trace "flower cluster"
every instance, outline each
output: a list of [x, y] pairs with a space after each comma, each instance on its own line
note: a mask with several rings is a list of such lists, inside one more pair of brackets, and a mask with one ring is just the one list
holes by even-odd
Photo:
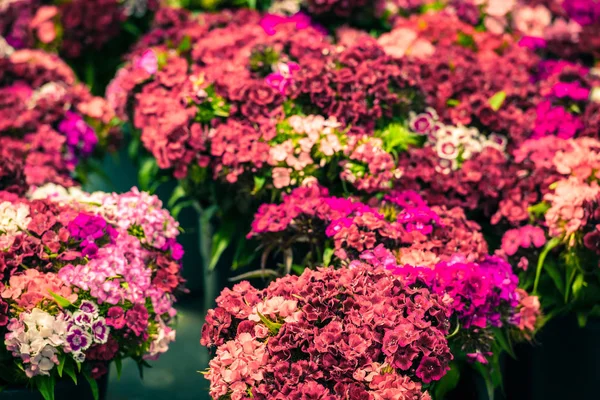
[[118, 132], [113, 125], [114, 114], [103, 98], [93, 96], [83, 84], [77, 83], [74, 72], [57, 57], [39, 50], [18, 50], [5, 57], [0, 57], [0, 150], [2, 157], [0, 170], [1, 190], [8, 190], [21, 194], [30, 186], [40, 186], [49, 182], [67, 186], [72, 185], [72, 173], [79, 162], [115, 146], [118, 139]]
[[487, 245], [477, 223], [467, 220], [461, 208], [428, 207], [421, 197], [413, 192], [396, 192], [385, 197], [384, 201], [373, 207], [355, 200], [330, 196], [326, 189], [314, 185], [309, 187], [296, 189], [290, 194], [285, 196], [281, 204], [263, 204], [255, 216], [249, 237], [257, 237], [270, 248], [278, 246], [284, 249], [305, 242], [323, 250], [323, 244], [329, 245], [341, 262], [355, 259], [366, 250], [371, 250], [381, 244], [395, 252], [398, 259], [403, 263], [411, 263], [417, 260], [421, 263], [434, 264], [441, 260], [448, 260], [456, 253], [461, 253], [471, 261], [481, 259], [487, 252]]
[[80, 56], [85, 50], [97, 50], [121, 33], [123, 23], [130, 19], [130, 23], [135, 19], [139, 19], [158, 8], [158, 0], [75, 0], [71, 1], [9, 0], [0, 4], [0, 37], [4, 37], [6, 43], [16, 49], [31, 48], [42, 48], [48, 50], [60, 50], [61, 54], [71, 58]]
[[356, 399], [431, 399], [422, 386], [440, 379], [445, 373], [452, 358], [445, 336], [449, 327], [447, 311], [439, 296], [431, 294], [428, 289], [411, 286], [383, 269], [376, 270], [369, 263], [358, 263], [351, 269], [329, 269], [307, 270], [300, 276], [288, 276], [275, 281], [261, 292], [244, 282], [224, 291], [217, 299], [217, 308], [209, 310], [202, 331], [202, 345], [217, 347], [215, 356], [210, 362], [206, 378], [211, 382], [210, 393], [213, 398], [229, 396], [233, 399], [250, 397], [262, 399], [306, 398], [311, 397], [327, 399], [343, 398]]
[[183, 281], [180, 274], [182, 250], [176, 241], [178, 226], [156, 197], [134, 190], [122, 195], [98, 192], [89, 194], [77, 188], [66, 188], [51, 184], [31, 191], [26, 199], [4, 191], [2, 197], [10, 200], [0, 202], [0, 308], [3, 312], [0, 324], [3, 345], [14, 359], [5, 362], [2, 368], [10, 370], [18, 380], [24, 375], [41, 388], [60, 375], [58, 369], [74, 375], [79, 371], [95, 379], [104, 374], [110, 361], [130, 357], [142, 363], [144, 358], [154, 358], [166, 350], [176, 334], [169, 325], [175, 316], [175, 294], [182, 289]]

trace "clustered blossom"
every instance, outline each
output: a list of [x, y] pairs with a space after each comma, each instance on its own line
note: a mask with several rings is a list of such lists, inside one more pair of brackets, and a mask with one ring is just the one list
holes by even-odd
[[[110, 125], [114, 115], [103, 98], [94, 97], [84, 85], [76, 82], [75, 73], [59, 58], [39, 50], [19, 50], [6, 57], [0, 57], [0, 151], [2, 155], [0, 178], [3, 182], [1, 189], [23, 194], [29, 186], [39, 186], [49, 182], [66, 186], [73, 185], [71, 173], [80, 161], [88, 158], [102, 149], [111, 148], [116, 143], [117, 131]], [[11, 167], [3, 166], [7, 157]]]
[[271, 245], [291, 246], [295, 240], [313, 242], [319, 245], [329, 239], [337, 257], [342, 261], [354, 259], [363, 251], [374, 249], [379, 243], [397, 252], [398, 259], [407, 260], [417, 253], [423, 254], [435, 263], [438, 260], [446, 260], [456, 253], [462, 253], [471, 260], [477, 260], [487, 253], [487, 245], [477, 224], [468, 220], [459, 208], [448, 209], [444, 207], [428, 207], [421, 197], [413, 192], [396, 192], [390, 195], [377, 207], [373, 207], [356, 200], [333, 197], [329, 195], [327, 189], [314, 185], [309, 187], [296, 189], [284, 197], [282, 204], [263, 204], [255, 216], [249, 237], [257, 236], [262, 241]]
[[[18, 49], [38, 47], [48, 49], [56, 49], [68, 57], [78, 57], [87, 50], [98, 50], [122, 32], [122, 26], [130, 17], [142, 18], [145, 14], [157, 10], [159, 2], [155, 0], [75, 0], [66, 2], [56, 1], [28, 0], [9, 1], [0, 4], [0, 37], [4, 37], [9, 45]], [[129, 22], [134, 22], [133, 18]]]
[[136, 357], [155, 358], [168, 349], [169, 343], [175, 339], [175, 332], [170, 326], [176, 313], [173, 307], [177, 291], [182, 289], [181, 264], [182, 249], [176, 242], [178, 226], [156, 197], [135, 190], [121, 195], [97, 192], [88, 195], [79, 188], [66, 188], [52, 184], [31, 191], [27, 198], [1, 190], [0, 216], [0, 303], [3, 344], [8, 352], [23, 365], [23, 371], [16, 369], [13, 373], [29, 377], [55, 377], [58, 373], [55, 367], [74, 368], [77, 363], [95, 378], [107, 372], [107, 364], [115, 358]]
[[367, 263], [359, 263], [351, 269], [329, 269], [307, 270], [300, 276], [289, 276], [279, 279], [260, 292], [245, 282], [224, 291], [217, 299], [217, 308], [209, 310], [202, 331], [202, 345], [216, 347], [216, 356], [210, 362], [206, 377], [211, 382], [210, 393], [214, 399], [229, 395], [232, 399], [245, 398], [249, 394], [256, 399], [277, 399], [313, 397], [327, 399], [341, 398], [358, 399], [431, 399], [421, 385], [439, 380], [445, 373], [452, 358], [445, 336], [449, 327], [447, 310], [437, 295], [432, 295], [428, 289], [411, 286], [383, 269], [375, 270]]
[[511, 265], [499, 257], [488, 257], [478, 262], [469, 262], [464, 256], [457, 254], [448, 261], [438, 263], [434, 265], [424, 265], [415, 260], [412, 265], [408, 263], [396, 263], [390, 251], [379, 245], [375, 250], [362, 253], [360, 258], [374, 264], [383, 266], [411, 284], [420, 282], [443, 299], [458, 319], [462, 332], [459, 342], [467, 355], [477, 361], [487, 363], [485, 355], [491, 353], [493, 336], [490, 332], [490, 328], [513, 327], [528, 337], [534, 331], [540, 307], [536, 296], [528, 296], [526, 292], [517, 288], [518, 278], [512, 271]]

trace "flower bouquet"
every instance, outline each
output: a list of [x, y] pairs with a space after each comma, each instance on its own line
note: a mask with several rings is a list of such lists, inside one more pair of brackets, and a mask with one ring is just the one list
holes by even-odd
[[260, 292], [245, 281], [225, 291], [217, 298], [217, 308], [209, 310], [202, 332], [202, 345], [217, 348], [205, 376], [210, 382], [210, 393], [213, 399], [274, 399], [307, 398], [332, 399], [430, 399], [427, 389], [444, 375], [452, 358], [446, 339], [449, 327], [448, 311], [441, 297], [418, 285], [410, 285], [383, 269], [376, 270], [369, 263], [357, 262], [352, 268], [307, 270], [300, 276], [288, 276], [277, 280]]
[[177, 244], [178, 226], [156, 197], [134, 189], [121, 195], [97, 192], [90, 195], [77, 188], [67, 189], [61, 186], [47, 185], [34, 190], [26, 199], [7, 192], [0, 192], [0, 331], [2, 338], [0, 346], [0, 387], [18, 387], [31, 386], [38, 389], [46, 400], [53, 399], [55, 383], [61, 380], [84, 378], [90, 383], [94, 397], [98, 397], [96, 379], [107, 373], [109, 364], [114, 361], [119, 372], [123, 358], [131, 357], [142, 367], [168, 349], [168, 344], [176, 338], [172, 326], [176, 313], [173, 307], [176, 292], [181, 289], [183, 281], [180, 275], [182, 248]]
[[94, 168], [93, 160], [102, 156], [104, 152], [113, 150], [119, 142], [119, 132], [115, 128], [114, 113], [103, 98], [92, 96], [85, 86], [77, 82], [73, 71], [56, 56], [39, 50], [11, 50], [0, 58], [0, 190], [9, 190], [22, 195], [31, 186], [40, 186], [46, 183], [54, 183], [66, 186], [74, 185], [74, 178], [84, 181], [89, 171]]

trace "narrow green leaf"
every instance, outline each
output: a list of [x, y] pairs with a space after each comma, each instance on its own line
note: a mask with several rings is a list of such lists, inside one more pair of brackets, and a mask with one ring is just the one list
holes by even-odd
[[141, 164], [138, 175], [138, 179], [141, 190], [147, 190], [150, 186], [155, 177], [158, 170], [158, 168], [155, 158], [149, 157], [144, 160]]
[[450, 369], [447, 374], [442, 377], [435, 385], [434, 393], [435, 393], [434, 399], [443, 399], [445, 395], [454, 389], [457, 385], [460, 379], [460, 369], [457, 363], [450, 363]]
[[261, 320], [267, 327], [271, 333], [276, 334], [278, 333], [282, 325], [281, 323], [277, 323], [272, 321], [263, 315], [259, 312], [257, 312], [258, 315]]
[[580, 291], [585, 285], [584, 275], [580, 273], [576, 276], [576, 277], [572, 285], [572, 287], [573, 297], [577, 297]]
[[117, 357], [114, 361], [115, 361], [115, 365], [117, 373], [117, 377], [120, 381], [122, 370], [122, 362], [121, 358]]
[[66, 308], [72, 305], [72, 303], [67, 299], [55, 293], [50, 290], [48, 290], [48, 291], [58, 305], [62, 308]]
[[59, 363], [57, 367], [58, 376], [62, 378], [63, 374], [63, 370], [66, 362], [66, 358], [65, 354], [60, 354], [58, 358], [59, 359]]
[[507, 353], [514, 359], [517, 359], [513, 349], [509, 334], [504, 329], [500, 328], [493, 328], [492, 331], [494, 335], [494, 339], [500, 348]]
[[229, 278], [229, 282], [235, 282], [248, 279], [259, 278], [275, 277], [279, 277], [279, 273], [277, 271], [270, 269], [261, 269], [259, 270], [252, 271], [233, 277]]
[[185, 190], [181, 185], [177, 185], [173, 191], [173, 192], [168, 201], [167, 205], [170, 210], [181, 198], [182, 198], [186, 195], [186, 191]]
[[256, 176], [255, 174], [254, 179], [254, 185], [253, 194], [255, 194], [259, 192], [264, 186], [266, 182], [266, 178], [261, 176]]
[[323, 257], [323, 263], [326, 268], [330, 264], [334, 251], [332, 248], [327, 248], [324, 250]]
[[54, 400], [55, 390], [55, 381], [53, 376], [45, 377], [47, 376], [38, 376], [36, 384], [38, 389], [40, 393], [44, 398], [46, 400]]
[[98, 385], [95, 379], [86, 371], [83, 375], [84, 375], [90, 386], [94, 400], [99, 400], [99, 390]]
[[565, 296], [565, 283], [562, 274], [559, 270], [557, 264], [553, 262], [547, 262], [544, 266], [545, 270], [553, 281], [555, 285], [561, 296]]
[[65, 366], [64, 373], [68, 375], [77, 386], [78, 381], [77, 376], [75, 372], [73, 363], [71, 362]]
[[235, 231], [235, 225], [230, 221], [222, 221], [222, 223], [217, 232], [213, 235], [212, 240], [212, 244], [211, 257], [209, 266], [209, 270], [214, 270], [221, 256], [230, 243]]
[[491, 107], [494, 111], [498, 111], [502, 106], [506, 98], [507, 97], [506, 92], [502, 91], [496, 93], [489, 99], [489, 103]]
[[181, 53], [187, 52], [191, 47], [191, 40], [190, 36], [186, 35], [185, 35], [178, 47], [178, 51]]
[[560, 244], [560, 238], [554, 238], [547, 242], [539, 257], [536, 271], [536, 275], [533, 288], [533, 294], [536, 295], [540, 277], [544, 266], [544, 262], [549, 252]]

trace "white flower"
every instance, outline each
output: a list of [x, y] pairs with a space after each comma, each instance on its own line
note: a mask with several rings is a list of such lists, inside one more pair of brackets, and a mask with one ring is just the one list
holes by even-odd
[[0, 205], [0, 250], [6, 249], [12, 246], [15, 234], [26, 229], [31, 220], [29, 213], [29, 206], [22, 204], [13, 204], [9, 202], [2, 202]]
[[147, 0], [123, 0], [123, 8], [125, 15], [129, 16], [133, 15], [137, 17], [143, 17], [147, 10]]

